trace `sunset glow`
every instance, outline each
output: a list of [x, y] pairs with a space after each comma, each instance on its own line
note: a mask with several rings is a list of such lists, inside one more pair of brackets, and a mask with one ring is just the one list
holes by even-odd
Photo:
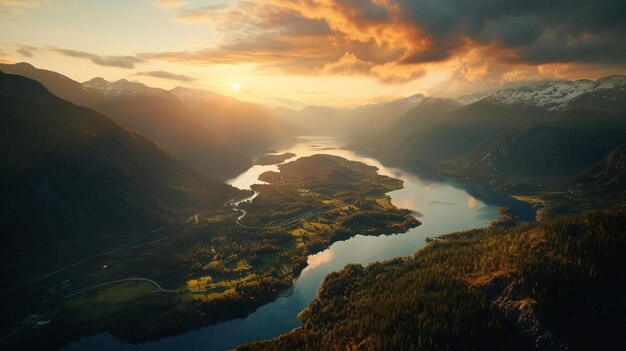
[[[561, 15], [546, 9], [517, 9], [513, 6], [503, 17], [481, 5], [467, 9], [454, 2], [444, 1], [431, 6], [411, 1], [307, 1], [257, 0], [247, 1], [149, 0], [126, 2], [90, 2], [30, 0], [26, 1], [0, 1], [0, 61], [8, 63], [27, 61], [35, 66], [60, 72], [78, 81], [90, 80], [96, 71], [107, 80], [129, 79], [164, 88], [180, 85], [206, 89], [225, 94], [237, 93], [240, 99], [275, 105], [295, 106], [314, 105], [350, 106], [408, 96], [417, 93], [453, 97], [515, 82], [542, 79], [594, 79], [604, 75], [626, 73], [619, 39], [624, 33], [618, 21], [609, 20], [601, 26], [588, 21], [574, 32], [567, 32], [576, 25], [575, 18], [594, 17], [594, 13], [611, 13], [610, 3], [563, 6], [570, 14]], [[243, 91], [219, 83], [234, 75], [242, 77], [250, 88]], [[596, 47], [593, 56], [584, 52]]]
[[626, 27], [626, 0], [98, 0], [0, 0], [0, 220], [2, 269], [0, 350], [242, 350], [383, 350], [448, 351], [626, 350], [626, 321]]

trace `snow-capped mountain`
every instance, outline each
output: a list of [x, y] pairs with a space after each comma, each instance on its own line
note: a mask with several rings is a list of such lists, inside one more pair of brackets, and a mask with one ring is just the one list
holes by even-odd
[[416, 94], [401, 100], [405, 102], [408, 104], [418, 105], [419, 104], [425, 100], [426, 96], [422, 94]]
[[484, 101], [492, 104], [505, 105], [522, 105], [540, 107], [550, 110], [556, 110], [561, 108], [568, 102], [585, 93], [594, 92], [606, 89], [610, 89], [626, 86], [626, 76], [608, 76], [594, 81], [590, 80], [562, 81], [540, 82], [512, 88], [501, 89], [491, 93], [468, 95], [460, 97], [456, 101], [465, 105], [480, 101]]
[[131, 82], [125, 79], [121, 79], [115, 82], [110, 82], [100, 77], [97, 77], [82, 83], [85, 88], [99, 92], [109, 98], [132, 95], [163, 95], [168, 94], [166, 90], [150, 87], [138, 82]]
[[461, 96], [454, 100], [458, 103], [462, 105], [468, 105], [481, 100], [488, 96], [493, 92], [491, 91], [487, 92], [483, 92]]

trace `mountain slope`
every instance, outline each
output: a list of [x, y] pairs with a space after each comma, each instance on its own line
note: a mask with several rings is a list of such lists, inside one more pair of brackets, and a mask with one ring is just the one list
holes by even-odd
[[39, 82], [54, 94], [62, 99], [69, 101], [77, 105], [90, 107], [102, 100], [102, 96], [87, 89], [79, 83], [59, 73], [43, 69], [39, 69], [26, 62], [12, 64], [0, 64], [0, 71], [11, 74], [23, 76]]
[[77, 105], [89, 107], [106, 115], [122, 125], [139, 131], [157, 142], [174, 156], [208, 176], [223, 179], [233, 176], [250, 165], [250, 160], [229, 148], [213, 133], [205, 127], [187, 116], [188, 112], [177, 98], [167, 91], [124, 80], [112, 83], [100, 78], [96, 78], [84, 84], [74, 81], [59, 73], [36, 68], [26, 62], [16, 64], [0, 64], [0, 70], [6, 73], [17, 74], [40, 82], [54, 94]]
[[149, 136], [179, 159], [206, 175], [224, 179], [234, 175], [249, 166], [249, 160], [222, 143], [216, 136], [219, 132], [212, 132], [206, 127], [189, 117], [189, 113], [186, 107], [176, 96], [165, 90], [149, 87], [143, 84], [121, 80], [114, 82], [109, 82], [101, 78], [95, 78], [83, 84], [89, 91], [104, 96], [100, 102], [91, 106], [98, 111], [110, 117], [117, 122], [129, 128], [137, 130]]
[[506, 105], [531, 106], [544, 108], [550, 110], [557, 110], [563, 108], [566, 104], [584, 94], [603, 91], [603, 90], [626, 86], [626, 76], [615, 75], [601, 78], [596, 81], [588, 80], [566, 81], [557, 81], [539, 82], [516, 87], [502, 89], [489, 93], [476, 94], [459, 98], [457, 101], [471, 103], [481, 100], [493, 104]]
[[[377, 138], [364, 139], [360, 144], [404, 162], [439, 162], [456, 158], [473, 149], [467, 163], [488, 172], [498, 173], [502, 170], [505, 174], [518, 176], [535, 174], [541, 176], [578, 171], [603, 157], [606, 152], [616, 146], [616, 140], [621, 138], [621, 127], [614, 131], [607, 130], [619, 123], [601, 113], [620, 113], [626, 105], [626, 76], [611, 76], [596, 80], [542, 82], [453, 100], [427, 99], [393, 124], [390, 128], [379, 133]], [[585, 137], [585, 127], [591, 128], [590, 133], [597, 136], [605, 132], [609, 140], [598, 140]], [[571, 150], [571, 160], [554, 161], [566, 151], [561, 148], [577, 147]], [[527, 165], [521, 155], [530, 159], [535, 164]], [[601, 144], [597, 147], [590, 145], [597, 141]], [[589, 115], [586, 121], [581, 115]], [[596, 117], [599, 123], [591, 122]]]
[[563, 112], [557, 119], [549, 122], [529, 125], [514, 129], [486, 141], [462, 157], [460, 161], [469, 172], [517, 177], [550, 177], [568, 175], [582, 170], [600, 160], [611, 150], [626, 141], [626, 114], [578, 109], [571, 109]]
[[626, 213], [622, 210], [610, 210], [584, 214], [511, 228], [478, 229], [444, 235], [410, 257], [374, 263], [366, 267], [353, 264], [326, 277], [316, 298], [298, 317], [303, 325], [272, 340], [257, 342], [239, 347], [241, 351], [264, 350], [496, 350], [560, 350], [625, 349], [626, 342], [621, 331], [626, 319], [626, 305], [623, 300], [626, 293]]
[[567, 176], [580, 171], [603, 159], [611, 150], [626, 142], [626, 90], [624, 86], [586, 92], [567, 102], [555, 119], [546, 122], [529, 124], [512, 129], [488, 139], [462, 156], [449, 162], [462, 169], [462, 173], [477, 175], [488, 175], [510, 177], [548, 177]]
[[295, 125], [301, 130], [309, 134], [338, 136], [352, 141], [356, 141], [375, 135], [377, 131], [384, 130], [407, 112], [422, 102], [425, 98], [421, 93], [409, 97], [388, 102], [375, 103], [359, 106], [351, 109], [345, 108], [336, 108], [324, 106], [308, 106], [298, 111], [285, 108], [274, 109], [274, 114]]
[[626, 205], [626, 144], [624, 144], [609, 153], [602, 161], [575, 176], [570, 182], [570, 187], [569, 192], [581, 197], [600, 203], [622, 205]]
[[410, 147], [414, 140], [425, 134], [435, 125], [451, 118], [453, 112], [460, 108], [458, 104], [451, 100], [435, 98], [425, 98], [421, 103], [403, 115], [387, 129], [377, 135], [374, 135], [366, 142], [387, 149], [392, 149], [399, 150]]
[[426, 98], [423, 94], [418, 94], [409, 97], [388, 102], [377, 103], [360, 106], [351, 110], [350, 115], [353, 121], [346, 132], [347, 136], [350, 140], [358, 140], [361, 138], [370, 136], [377, 131], [386, 129], [395, 122], [402, 116], [415, 107], [422, 103]]
[[436, 162], [457, 156], [478, 145], [487, 138], [493, 137], [513, 128], [526, 124], [549, 120], [553, 115], [548, 111], [535, 107], [527, 107], [495, 105], [481, 101], [465, 106], [460, 106], [452, 100], [438, 99], [427, 99], [397, 121], [387, 130], [379, 134], [378, 138], [373, 142], [367, 141], [361, 144], [369, 144], [369, 148], [404, 161], [425, 161]]
[[0, 217], [0, 230], [3, 234], [3, 251], [20, 251], [26, 248], [42, 247], [53, 243], [99, 236], [114, 230], [151, 227], [177, 219], [196, 210], [220, 206], [224, 201], [238, 193], [234, 188], [208, 179], [174, 161], [153, 142], [137, 132], [128, 131], [104, 116], [89, 109], [76, 106], [53, 95], [39, 83], [20, 76], [0, 73], [0, 139], [2, 154], [0, 169], [2, 202]]
[[187, 117], [220, 137], [221, 141], [231, 149], [243, 154], [253, 156], [271, 150], [281, 148], [293, 142], [294, 138], [292, 127], [269, 113], [268, 109], [260, 105], [241, 101], [234, 98], [203, 90], [178, 87], [169, 91], [179, 99], [188, 112]]

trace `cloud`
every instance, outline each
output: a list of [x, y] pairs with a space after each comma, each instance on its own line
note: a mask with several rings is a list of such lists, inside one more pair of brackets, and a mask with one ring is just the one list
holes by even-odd
[[[622, 19], [626, 10], [626, 2], [619, 0], [590, 1], [584, 0], [498, 0], [480, 0], [470, 1], [448, 0], [248, 0], [181, 11], [175, 16], [177, 22], [210, 25], [221, 37], [221, 41], [202, 50], [191, 52], [150, 53], [149, 57], [168, 60], [210, 64], [253, 64], [263, 68], [301, 74], [352, 75], [369, 75], [383, 82], [391, 83], [406, 82], [424, 77], [434, 65], [450, 67], [458, 78], [476, 82], [505, 77], [513, 78], [516, 72], [529, 70], [528, 66], [564, 64], [581, 65], [605, 64], [626, 68], [626, 22]], [[492, 55], [474, 58], [475, 63], [461, 62], [469, 56]]]
[[326, 64], [319, 72], [325, 75], [335, 74], [336, 75], [366, 75], [373, 76], [386, 83], [401, 83], [417, 79], [426, 75], [426, 70], [420, 68], [408, 69], [404, 66], [400, 66], [392, 62], [382, 64], [378, 64], [361, 60], [352, 53], [347, 52], [336, 62]]
[[134, 75], [145, 76], [158, 78], [183, 82], [192, 82], [198, 80], [195, 78], [184, 75], [176, 74], [170, 72], [162, 71], [147, 71], [145, 72], [138, 72]]
[[103, 66], [124, 68], [125, 69], [133, 69], [137, 63], [145, 62], [145, 59], [135, 56], [128, 55], [124, 56], [113, 56], [99, 55], [85, 52], [59, 48], [51, 47], [49, 48], [54, 51], [63, 55], [71, 57], [88, 59], [95, 64]]
[[337, 62], [329, 63], [325, 65], [320, 71], [321, 73], [328, 74], [345, 74], [349, 75], [370, 73], [374, 64], [364, 61], [358, 58], [352, 53], [346, 52]]
[[39, 50], [38, 49], [38, 48], [30, 46], [24, 45], [20, 45], [16, 52], [25, 57], [30, 58], [34, 57], [34, 53]]
[[[626, 3], [618, 0], [591, 2], [583, 0], [522, 1], [512, 0], [477, 0], [472, 2], [451, 0], [425, 1], [399, 0], [393, 2], [403, 10], [399, 12], [399, 20], [413, 27], [428, 39], [428, 44], [423, 47], [416, 46], [405, 59], [406, 62], [425, 62], [449, 58], [469, 43], [476, 45], [496, 44], [499, 48], [515, 50], [519, 63], [588, 62], [602, 62], [624, 60], [626, 56], [626, 43], [623, 38], [626, 33], [626, 23], [623, 19], [623, 15], [626, 11]], [[601, 47], [613, 49], [605, 51], [597, 51]]]
[[186, 5], [188, 1], [182, 0], [154, 0], [153, 3], [157, 8], [165, 10], [171, 10], [180, 8]]
[[149, 53], [141, 55], [148, 59], [157, 59], [198, 64], [236, 64], [245, 63], [258, 64], [265, 69], [274, 69], [283, 71], [313, 74], [327, 63], [337, 61], [344, 53], [338, 51], [334, 43], [330, 40], [331, 32], [325, 21], [317, 19], [307, 19], [290, 10], [246, 1], [233, 8], [220, 6], [183, 11], [177, 18], [178, 21], [189, 23], [206, 23], [214, 27], [216, 32], [223, 33], [221, 42], [212, 47], [196, 51]]
[[[181, 11], [176, 17], [177, 21], [183, 23], [205, 23], [213, 27], [216, 32], [223, 33], [222, 41], [213, 47], [191, 52], [174, 52], [148, 53], [141, 56], [150, 59], [158, 59], [199, 64], [238, 64], [243, 63], [256, 64], [260, 69], [276, 70], [298, 74], [313, 75], [374, 75], [386, 82], [397, 82], [418, 77], [414, 72], [409, 73], [395, 74], [388, 67], [375, 67], [400, 58], [403, 50], [391, 47], [386, 43], [378, 43], [373, 40], [360, 41], [351, 39], [346, 34], [333, 29], [326, 19], [315, 16], [305, 16], [295, 8], [275, 4], [263, 1], [243, 1], [231, 6], [217, 5]], [[379, 19], [381, 15], [373, 10], [363, 9], [359, 13], [368, 18]]]
[[18, 17], [24, 15], [26, 9], [38, 8], [42, 6], [41, 2], [38, 0], [0, 0], [0, 16], [11, 17]]

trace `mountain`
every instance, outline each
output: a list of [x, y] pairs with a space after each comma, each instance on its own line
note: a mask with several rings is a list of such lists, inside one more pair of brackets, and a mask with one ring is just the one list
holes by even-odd
[[549, 120], [552, 116], [551, 112], [535, 107], [527, 107], [496, 105], [481, 101], [463, 106], [452, 100], [438, 99], [426, 99], [419, 105], [407, 113], [387, 129], [373, 139], [367, 139], [356, 144], [361, 148], [370, 152], [379, 153], [406, 162], [436, 162], [458, 156], [477, 146], [486, 139], [500, 134], [510, 129], [526, 124]]
[[508, 131], [486, 141], [461, 158], [469, 171], [503, 176], [520, 177], [547, 177], [562, 176], [578, 172], [600, 160], [611, 150], [626, 141], [626, 113], [617, 114], [597, 111], [574, 109], [565, 112], [553, 121], [525, 126]]
[[564, 109], [590, 109], [609, 112], [615, 112], [626, 111], [626, 81], [612, 88], [601, 89], [582, 94], [570, 100], [564, 105]]
[[153, 88], [140, 83], [121, 80], [114, 82], [109, 82], [101, 78], [95, 78], [82, 84], [89, 92], [100, 95], [102, 99], [90, 107], [110, 117], [117, 122], [129, 128], [140, 131], [156, 141], [176, 157], [204, 174], [221, 179], [226, 179], [249, 166], [249, 160], [245, 157], [224, 144], [216, 135], [220, 135], [219, 131], [213, 132], [193, 119], [184, 103], [173, 94], [163, 89]]
[[355, 140], [372, 135], [373, 132], [379, 130], [385, 130], [402, 116], [410, 110], [423, 102], [427, 98], [422, 94], [416, 94], [409, 97], [388, 102], [377, 103], [360, 106], [355, 108], [350, 111], [351, 124], [346, 132], [346, 136], [351, 140]]
[[307, 106], [300, 110], [296, 110], [282, 107], [273, 109], [273, 114], [285, 121], [293, 124], [305, 135], [343, 136], [349, 127], [349, 122], [347, 117], [349, 114], [349, 109], [336, 108], [324, 106]]
[[624, 144], [609, 153], [604, 159], [588, 169], [576, 175], [569, 183], [569, 192], [581, 197], [590, 199], [599, 203], [608, 204], [626, 205], [626, 144]]
[[611, 151], [626, 141], [626, 92], [623, 86], [582, 93], [564, 105], [556, 118], [546, 122], [528, 124], [505, 132], [488, 139], [467, 153], [451, 162], [464, 169], [462, 173], [470, 173], [474, 175], [491, 175], [509, 177], [549, 177], [566, 176], [583, 170], [601, 160]]
[[276, 108], [273, 113], [283, 119], [292, 123], [307, 134], [326, 135], [338, 136], [350, 140], [357, 140], [369, 137], [377, 131], [385, 129], [391, 125], [400, 117], [423, 101], [426, 97], [420, 93], [409, 97], [387, 102], [376, 103], [359, 106], [350, 109], [346, 108], [336, 108], [324, 106], [308, 106], [299, 111], [286, 108]]
[[37, 68], [26, 62], [11, 64], [4, 64], [0, 63], [0, 71], [11, 74], [23, 76], [39, 82], [50, 91], [57, 96], [80, 106], [85, 106], [90, 107], [102, 100], [102, 96], [89, 90], [79, 83], [73, 80], [68, 77], [56, 72]]
[[169, 98], [167, 91], [162, 89], [150, 87], [138, 82], [131, 82], [125, 79], [121, 79], [115, 82], [110, 82], [100, 77], [97, 77], [81, 84], [86, 90], [95, 94], [96, 95], [100, 95], [108, 99], [127, 96], [154, 96], [166, 98]]
[[468, 104], [478, 101], [484, 101], [489, 103], [508, 106], [515, 105], [531, 106], [544, 108], [550, 110], [557, 110], [562, 108], [569, 102], [583, 94], [626, 86], [626, 76], [615, 75], [601, 78], [596, 81], [588, 80], [566, 81], [557, 81], [539, 82], [522, 86], [503, 89], [490, 93], [485, 93], [461, 97], [457, 101]]
[[610, 76], [595, 81], [585, 80], [570, 82], [544, 82], [451, 100], [438, 100], [426, 99], [377, 136], [360, 142], [361, 148], [373, 150], [406, 162], [424, 161], [429, 162], [447, 161], [469, 153], [464, 161], [468, 166], [486, 173], [500, 173], [511, 176], [529, 175], [548, 176], [580, 170], [599, 160], [610, 150], [620, 143], [623, 136], [622, 119], [614, 114], [624, 110], [626, 103], [624, 94], [625, 76]]
[[[254, 133], [254, 129], [234, 123], [230, 128], [230, 135], [222, 135], [223, 130], [212, 131], [201, 121], [196, 120], [197, 113], [188, 109], [182, 101], [171, 92], [122, 79], [116, 82], [109, 82], [101, 78], [95, 78], [82, 84], [58, 73], [36, 68], [26, 62], [16, 64], [0, 64], [0, 68], [3, 72], [21, 75], [38, 81], [56, 95], [78, 105], [89, 107], [106, 115], [126, 127], [138, 130], [157, 142], [179, 159], [206, 175], [220, 179], [226, 179], [240, 172], [250, 165], [251, 154], [243, 154], [239, 150], [244, 149], [250, 153], [249, 147], [239, 148], [237, 142], [247, 143], [246, 136]], [[215, 111], [210, 109], [202, 115], [205, 119], [211, 112], [220, 113], [215, 117], [228, 121], [238, 109], [231, 110], [227, 107]], [[279, 138], [274, 134], [264, 138], [270, 145], [262, 146], [263, 150], [275, 146], [269, 142]], [[258, 134], [263, 136], [264, 128], [257, 128]], [[231, 137], [238, 131], [245, 136]]]
[[[125, 129], [110, 119], [90, 109], [78, 106], [57, 97], [37, 82], [20, 76], [0, 73], [0, 139], [2, 154], [0, 167], [2, 204], [0, 215], [0, 230], [3, 234], [3, 252], [19, 253], [25, 250], [30, 253], [49, 245], [63, 243], [65, 247], [92, 238], [107, 238], [109, 244], [118, 235], [127, 235], [126, 231], [151, 228], [179, 219], [201, 209], [218, 207], [238, 193], [236, 189], [209, 179], [175, 161], [155, 143], [140, 133]], [[114, 236], [112, 231], [122, 231]]]
[[291, 125], [273, 116], [268, 109], [260, 105], [242, 101], [205, 90], [178, 87], [169, 91], [177, 97], [186, 108], [188, 117], [220, 137], [223, 143], [233, 150], [245, 155], [255, 155], [287, 146], [293, 142], [295, 133]]
[[372, 135], [370, 140], [367, 141], [368, 144], [379, 146], [385, 149], [393, 149], [397, 150], [406, 149], [410, 149], [413, 142], [437, 124], [451, 118], [453, 112], [459, 109], [460, 105], [453, 100], [436, 98], [425, 98], [415, 107], [403, 115], [387, 129], [377, 135]]

